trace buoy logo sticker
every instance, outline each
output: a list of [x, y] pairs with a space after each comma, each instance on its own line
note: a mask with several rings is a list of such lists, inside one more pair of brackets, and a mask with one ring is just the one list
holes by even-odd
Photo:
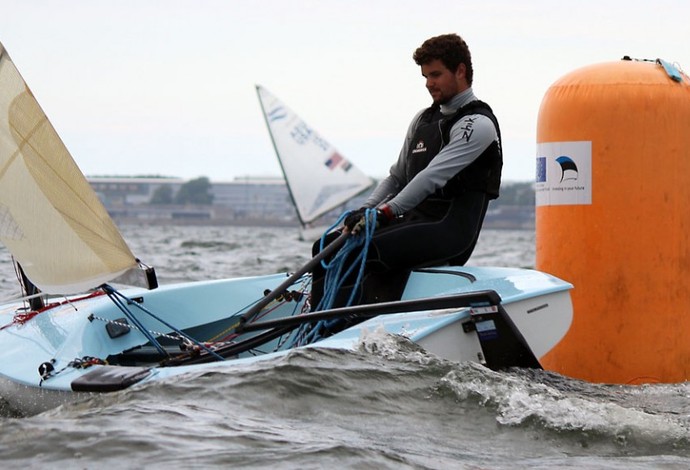
[[570, 157], [563, 155], [556, 158], [556, 162], [560, 165], [561, 171], [561, 175], [560, 182], [571, 180], [578, 180], [578, 169], [576, 163]]
[[543, 142], [537, 144], [536, 173], [536, 206], [577, 205], [587, 205], [592, 204], [592, 141], [566, 141], [564, 142]]

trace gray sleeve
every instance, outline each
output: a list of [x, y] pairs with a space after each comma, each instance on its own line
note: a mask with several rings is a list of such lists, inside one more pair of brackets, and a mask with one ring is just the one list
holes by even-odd
[[400, 190], [401, 185], [392, 174], [380, 181], [378, 185], [364, 203], [364, 207], [373, 208], [377, 206], [388, 198], [388, 196], [397, 194]]
[[447, 182], [470, 164], [488, 148], [490, 144], [498, 139], [496, 130], [491, 119], [483, 115], [467, 115], [460, 120], [451, 128], [449, 142], [438, 154], [425, 169], [420, 172], [388, 202], [395, 214], [403, 214], [416, 206], [429, 196], [439, 189], [445, 186]]
[[406, 159], [409, 152], [409, 147], [419, 120], [424, 110], [420, 110], [413, 118], [408, 128], [403, 145], [396, 162], [392, 165], [388, 176], [379, 182], [377, 186], [365, 202], [363, 206], [372, 208], [378, 205], [389, 197], [398, 194], [403, 187], [403, 182], [405, 181], [406, 165]]

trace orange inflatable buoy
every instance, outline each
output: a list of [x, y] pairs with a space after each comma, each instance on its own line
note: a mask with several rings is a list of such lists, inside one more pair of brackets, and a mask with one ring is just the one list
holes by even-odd
[[562, 77], [547, 90], [540, 108], [537, 133], [536, 228], [536, 268], [573, 283], [574, 322], [564, 339], [541, 360], [545, 368], [565, 375], [595, 382], [620, 383], [675, 382], [690, 380], [690, 79], [665, 61], [640, 61], [627, 59], [585, 67]]

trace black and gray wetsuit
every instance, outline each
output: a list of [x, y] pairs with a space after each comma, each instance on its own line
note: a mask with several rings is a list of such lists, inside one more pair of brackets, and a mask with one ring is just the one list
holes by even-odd
[[[489, 106], [477, 99], [470, 88], [457, 95], [447, 103], [420, 111], [411, 122], [399, 158], [391, 168], [389, 176], [382, 180], [364, 205], [373, 208], [385, 200], [398, 217], [389, 225], [375, 232], [368, 254], [367, 271], [369, 279], [364, 284], [360, 304], [394, 299], [402, 294], [407, 276], [412, 269], [448, 263], [462, 265], [469, 259], [478, 238], [489, 200], [498, 197], [502, 164], [502, 154], [498, 122]], [[314, 273], [314, 297], [320, 298], [322, 272], [317, 268]], [[318, 247], [318, 242], [314, 247], [314, 255]]]

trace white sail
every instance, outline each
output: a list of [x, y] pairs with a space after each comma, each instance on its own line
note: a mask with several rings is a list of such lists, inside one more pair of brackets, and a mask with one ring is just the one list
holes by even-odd
[[0, 43], [0, 239], [22, 267], [27, 277], [42, 291], [51, 294], [70, 294], [84, 291], [116, 278], [138, 264], [107, 212], [84, 177], [4, 49]]
[[263, 87], [257, 84], [256, 89], [269, 132], [289, 190], [302, 225], [308, 224], [327, 212], [339, 206], [372, 186], [374, 181], [355, 167], [332, 146], [285, 105]]

